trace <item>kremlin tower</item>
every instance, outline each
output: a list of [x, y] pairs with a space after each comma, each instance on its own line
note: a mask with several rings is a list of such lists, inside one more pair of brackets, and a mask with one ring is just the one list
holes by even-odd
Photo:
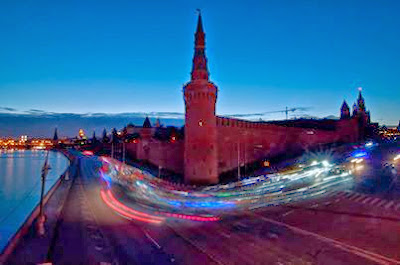
[[[190, 80], [183, 88], [183, 95], [185, 106], [185, 116], [184, 137], [177, 137], [176, 131], [163, 128], [158, 120], [153, 128], [148, 117], [139, 131], [140, 139], [127, 145], [127, 151], [134, 158], [170, 171], [184, 175], [184, 181], [189, 184], [204, 185], [219, 183], [219, 178], [229, 177], [240, 176], [241, 165], [256, 165], [268, 159], [285, 155], [290, 151], [297, 153], [303, 152], [307, 149], [330, 145], [334, 143], [353, 143], [370, 136], [373, 128], [370, 123], [369, 113], [366, 108], [360, 89], [359, 97], [351, 110], [348, 104], [344, 100], [340, 112], [341, 120], [325, 119], [302, 119], [290, 121], [279, 121], [259, 122], [229, 117], [216, 116], [216, 103], [218, 91], [217, 86], [210, 81], [205, 52], [205, 35], [203, 27], [201, 14], [199, 13], [194, 43], [194, 53]], [[169, 138], [157, 137], [165, 133]], [[130, 130], [133, 134], [135, 127], [131, 125]], [[154, 137], [155, 130], [159, 135]]]
[[346, 101], [344, 101], [341, 108], [341, 119], [349, 119], [350, 117], [350, 109]]
[[197, 28], [195, 35], [195, 45], [192, 72], [191, 73], [191, 81], [185, 85], [183, 89], [185, 105], [185, 133], [184, 156], [184, 175], [186, 183], [199, 184], [205, 184], [218, 183], [217, 152], [217, 134], [215, 109], [217, 96], [217, 87], [209, 81], [209, 73], [207, 67], [207, 59], [205, 53], [205, 34], [203, 30], [201, 14], [199, 14]]

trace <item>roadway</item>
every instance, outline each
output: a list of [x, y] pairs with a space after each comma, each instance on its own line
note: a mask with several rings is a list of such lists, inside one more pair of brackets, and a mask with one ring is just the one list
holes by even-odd
[[[103, 261], [103, 264], [189, 264], [193, 257], [201, 264], [214, 264], [210, 258], [167, 227], [155, 227], [147, 226], [141, 223], [135, 223], [120, 217], [104, 204], [100, 197], [100, 191], [101, 187], [97, 173], [98, 160], [92, 158], [81, 157], [80, 162], [80, 175], [75, 179], [62, 214], [62, 219], [57, 230], [58, 234], [54, 241], [49, 254], [49, 260], [55, 264], [99, 264]], [[164, 240], [157, 241], [151, 237], [155, 230], [158, 236], [163, 235]]]
[[80, 175], [74, 181], [58, 227], [58, 231], [49, 254], [50, 260], [55, 264], [122, 264], [400, 264], [400, 254], [397, 249], [400, 244], [400, 201], [385, 199], [352, 191], [331, 193], [330, 195], [283, 206], [265, 207], [253, 210], [239, 211], [223, 216], [219, 222], [199, 222], [187, 220], [169, 219], [161, 224], [155, 225], [124, 219], [106, 206], [100, 196], [101, 184], [97, 173], [98, 161], [92, 157], [81, 157], [80, 162]]

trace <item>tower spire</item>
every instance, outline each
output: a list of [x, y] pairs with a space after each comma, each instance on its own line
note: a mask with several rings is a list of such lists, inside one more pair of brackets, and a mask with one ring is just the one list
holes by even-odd
[[361, 87], [357, 90], [359, 90], [359, 94], [357, 102], [358, 104], [358, 109], [361, 111], [366, 111], [365, 107], [365, 103], [364, 99], [362, 95], [362, 91]]
[[196, 32], [203, 32], [203, 28], [201, 14], [201, 10], [199, 9], [197, 9], [198, 15], [199, 13], [198, 17], [198, 21], [197, 28]]
[[205, 34], [203, 28], [201, 13], [199, 9], [198, 10], [199, 14], [198, 16], [198, 20], [197, 27], [195, 35], [195, 50], [194, 54], [192, 71], [191, 75], [191, 79], [193, 80], [197, 80], [201, 79], [204, 80], [208, 80], [209, 72], [208, 74], [207, 63], [207, 59], [205, 55]]

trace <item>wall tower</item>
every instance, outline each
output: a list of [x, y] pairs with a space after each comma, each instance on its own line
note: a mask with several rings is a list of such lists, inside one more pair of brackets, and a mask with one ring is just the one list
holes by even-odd
[[341, 108], [341, 119], [349, 119], [350, 117], [350, 109], [346, 101], [344, 101]]
[[205, 55], [205, 35], [203, 28], [201, 15], [199, 12], [197, 28], [195, 35], [195, 45], [192, 70], [191, 75], [191, 81], [186, 84], [183, 89], [185, 105], [185, 135], [184, 158], [184, 174], [186, 183], [197, 184], [209, 184], [218, 183], [217, 152], [217, 134], [215, 110], [217, 95], [217, 87], [209, 81], [209, 73], [207, 67], [207, 59]]

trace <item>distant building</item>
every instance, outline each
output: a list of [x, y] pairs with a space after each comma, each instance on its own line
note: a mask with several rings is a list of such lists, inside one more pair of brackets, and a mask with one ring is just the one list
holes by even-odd
[[78, 134], [79, 139], [86, 139], [86, 137], [85, 133], [83, 129], [79, 129]]
[[58, 137], [58, 133], [57, 128], [55, 128], [53, 137], [53, 141], [56, 142], [57, 142], [59, 138]]

